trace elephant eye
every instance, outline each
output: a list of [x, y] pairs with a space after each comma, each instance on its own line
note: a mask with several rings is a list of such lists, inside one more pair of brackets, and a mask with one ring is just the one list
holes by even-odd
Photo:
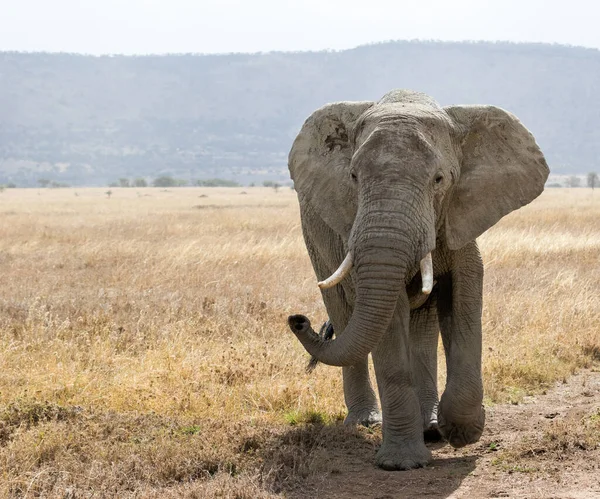
[[357, 176], [355, 172], [353, 172], [355, 171], [351, 172], [351, 177], [354, 182], [357, 182]]
[[442, 184], [443, 180], [444, 180], [444, 176], [441, 174], [437, 174], [434, 180], [435, 184], [438, 185]]

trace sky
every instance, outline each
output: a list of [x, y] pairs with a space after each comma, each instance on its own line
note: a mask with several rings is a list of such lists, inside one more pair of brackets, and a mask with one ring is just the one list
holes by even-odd
[[593, 0], [303, 0], [296, 1], [274, 0], [3, 0], [0, 9], [0, 51], [36, 51], [108, 54], [219, 53], [344, 49], [386, 40], [431, 39], [448, 41], [475, 40], [556, 43], [600, 48], [600, 2]]

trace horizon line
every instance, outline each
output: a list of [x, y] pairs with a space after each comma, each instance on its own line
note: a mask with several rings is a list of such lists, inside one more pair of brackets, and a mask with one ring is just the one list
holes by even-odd
[[404, 43], [416, 44], [473, 45], [511, 45], [555, 47], [574, 49], [581, 49], [599, 52], [600, 48], [581, 45], [576, 45], [559, 42], [546, 42], [499, 40], [467, 40], [417, 39], [391, 39], [389, 40], [375, 41], [341, 49], [333, 49], [329, 48], [310, 50], [279, 50], [275, 49], [266, 51], [242, 52], [161, 52], [133, 53], [117, 52], [96, 53], [69, 51], [20, 50], [12, 49], [0, 49], [0, 54], [48, 55], [70, 55], [88, 57], [156, 57], [179, 56], [215, 56], [246, 55], [251, 56], [277, 54], [299, 54], [340, 53], [380, 45]]

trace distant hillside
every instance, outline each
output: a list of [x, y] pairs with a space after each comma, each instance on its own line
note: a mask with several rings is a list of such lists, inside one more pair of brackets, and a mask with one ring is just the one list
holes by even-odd
[[122, 177], [172, 175], [182, 179], [221, 178], [243, 182], [287, 179], [287, 152], [301, 124], [311, 111], [329, 101], [377, 99], [391, 88], [409, 88], [427, 92], [444, 105], [455, 103], [488, 103], [502, 106], [518, 115], [534, 133], [547, 156], [554, 173], [581, 173], [600, 168], [600, 50], [539, 44], [391, 42], [339, 52], [152, 56], [137, 57], [113, 56], [97, 57], [66, 54], [0, 53], [0, 183], [14, 182], [20, 185], [35, 185], [40, 177], [73, 184], [101, 185]]

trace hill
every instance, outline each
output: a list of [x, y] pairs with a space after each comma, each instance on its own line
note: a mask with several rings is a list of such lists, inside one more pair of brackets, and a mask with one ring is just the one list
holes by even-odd
[[77, 185], [103, 185], [120, 177], [171, 175], [184, 179], [221, 178], [241, 181], [287, 180], [287, 152], [303, 120], [317, 107], [330, 101], [376, 99], [392, 88], [413, 88], [430, 94], [443, 105], [461, 103], [491, 103], [513, 111], [533, 131], [546, 154], [554, 173], [571, 174], [597, 169], [600, 156], [600, 50], [538, 44], [414, 42], [381, 43], [338, 52], [144, 56], [91, 56], [68, 54], [0, 52], [0, 183], [13, 182], [19, 185], [35, 185], [40, 177]]

